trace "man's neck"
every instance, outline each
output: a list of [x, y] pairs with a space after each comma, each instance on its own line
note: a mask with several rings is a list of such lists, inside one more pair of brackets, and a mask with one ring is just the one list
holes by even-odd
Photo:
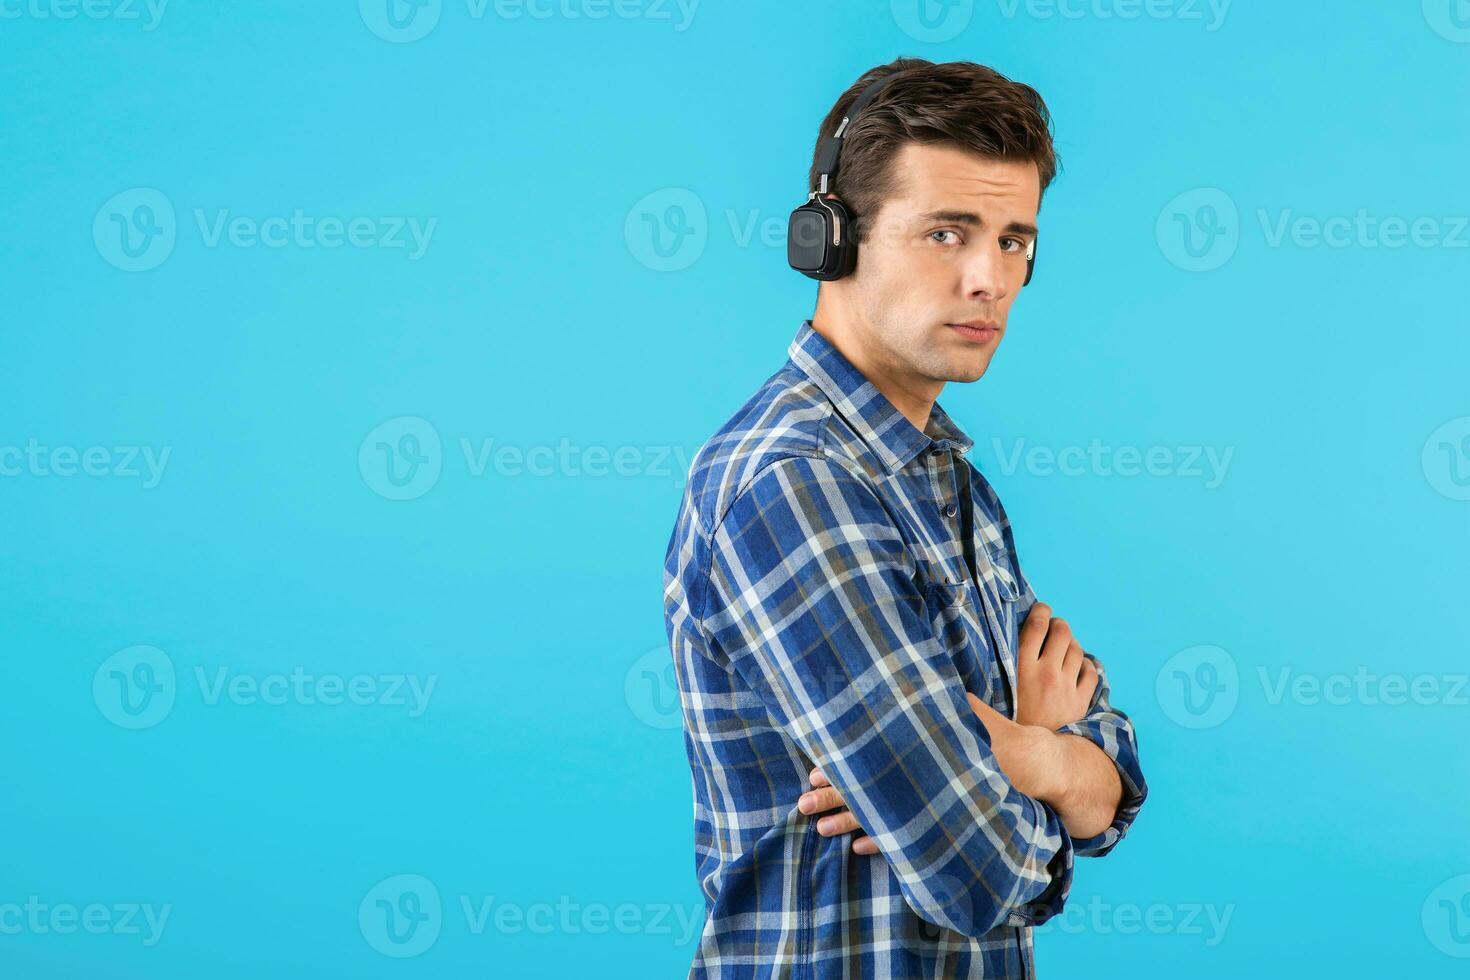
[[919, 431], [926, 432], [934, 404], [944, 384], [900, 374], [887, 368], [869, 355], [863, 344], [854, 337], [854, 331], [845, 328], [843, 320], [824, 311], [820, 302], [812, 318], [813, 328], [838, 350]]

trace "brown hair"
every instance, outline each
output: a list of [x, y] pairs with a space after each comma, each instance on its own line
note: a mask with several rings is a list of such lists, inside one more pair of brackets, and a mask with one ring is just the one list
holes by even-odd
[[[1060, 168], [1052, 142], [1051, 117], [1041, 96], [1033, 87], [1009, 79], [989, 67], [971, 62], [935, 63], [919, 58], [900, 58], [864, 72], [839, 98], [821, 125], [817, 141], [834, 133], [847, 111], [870, 83], [901, 72], [845, 130], [838, 173], [827, 189], [841, 199], [854, 220], [857, 242], [867, 240], [867, 218], [876, 215], [883, 199], [896, 189], [890, 161], [904, 144], [951, 144], [989, 158], [1013, 161], [1031, 160], [1037, 165], [1042, 195]], [[814, 149], [807, 190], [813, 191], [818, 185], [817, 153]]]

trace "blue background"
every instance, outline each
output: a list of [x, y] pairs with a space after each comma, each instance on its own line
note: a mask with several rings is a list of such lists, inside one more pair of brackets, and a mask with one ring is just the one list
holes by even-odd
[[[1124, 19], [1112, 3], [934, 5], [927, 28], [911, 3], [699, 2], [692, 15], [646, 0], [599, 20], [584, 0], [538, 15], [444, 0], [398, 30], [372, 2], [172, 2], [150, 31], [146, 8], [77, 10], [62, 0], [6, 0], [0, 26], [0, 279], [0, 464], [0, 634], [4, 655], [0, 974], [13, 977], [682, 976], [695, 949], [679, 918], [702, 913], [693, 867], [689, 774], [662, 658], [661, 566], [689, 455], [781, 361], [817, 287], [786, 268], [779, 232], [802, 190], [818, 120], [859, 72], [900, 55], [983, 61], [1043, 92], [1054, 115], [1063, 172], [1044, 199], [1039, 267], [987, 378], [942, 395], [1009, 508], [1027, 575], [1108, 667], [1116, 702], [1135, 719], [1152, 795], [1130, 837], [1107, 859], [1080, 862], [1067, 917], [1037, 931], [1038, 964], [1050, 976], [1457, 976], [1470, 964], [1470, 779], [1466, 778], [1466, 551], [1470, 532], [1465, 229], [1470, 42], [1467, 5], [1232, 3], [1223, 18], [1183, 1]], [[292, 216], [436, 221], [426, 249], [213, 241], [196, 218]], [[411, 705], [210, 697], [217, 671], [257, 683], [297, 670], [389, 688], [394, 674], [436, 684], [421, 715]], [[1365, 231], [1339, 247], [1271, 238], [1276, 222], [1355, 216], [1428, 218], [1444, 243], [1390, 247]], [[1167, 476], [1004, 465], [1013, 447], [1086, 447], [1092, 442], [1174, 452]], [[31, 895], [48, 906], [170, 906], [162, 937], [15, 925]], [[1326, 682], [1359, 671], [1433, 680], [1434, 704], [1272, 695], [1281, 676]], [[139, 655], [155, 670], [155, 717], [134, 729], [121, 696]], [[19, 462], [27, 446], [106, 448], [105, 476], [69, 472], [64, 456]], [[396, 944], [375, 901], [411, 892], [422, 917], [415, 940]], [[554, 466], [474, 465], [484, 448], [570, 447]], [[165, 233], [131, 272], [114, 222], [136, 220]], [[1217, 486], [1183, 466], [1187, 446], [1233, 452]], [[155, 486], [112, 447], [170, 452]], [[622, 473], [599, 471], [587, 448], [623, 451]]]

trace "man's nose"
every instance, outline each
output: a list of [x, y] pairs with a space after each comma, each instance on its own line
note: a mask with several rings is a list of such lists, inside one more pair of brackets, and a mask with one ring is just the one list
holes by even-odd
[[962, 287], [968, 299], [987, 299], [995, 302], [1007, 295], [1008, 287], [1005, 277], [1007, 273], [1005, 258], [998, 245], [976, 249], [966, 259], [963, 271]]

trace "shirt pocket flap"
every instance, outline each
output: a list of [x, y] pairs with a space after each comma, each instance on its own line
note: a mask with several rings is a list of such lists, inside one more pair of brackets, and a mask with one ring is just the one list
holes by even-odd
[[1002, 600], [1009, 602], [1017, 600], [1020, 595], [1019, 585], [1015, 577], [1011, 572], [1003, 555], [986, 553], [982, 575], [989, 586], [993, 588]]

